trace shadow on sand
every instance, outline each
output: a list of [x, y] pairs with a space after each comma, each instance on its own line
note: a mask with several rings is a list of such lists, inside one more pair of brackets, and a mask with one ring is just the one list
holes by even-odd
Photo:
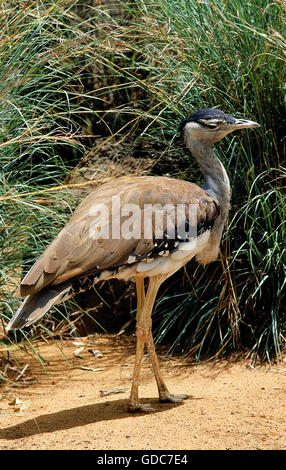
[[[27, 420], [19, 424], [0, 429], [0, 439], [18, 439], [34, 435], [68, 429], [102, 421], [106, 421], [127, 418], [131, 416], [141, 416], [143, 412], [131, 414], [127, 411], [127, 399], [118, 399], [118, 400], [102, 403], [87, 405], [66, 410], [62, 410], [55, 413], [41, 415]], [[159, 403], [157, 398], [153, 398], [143, 400], [144, 403], [149, 403], [157, 410], [152, 413], [162, 412], [175, 406], [179, 406], [182, 404], [164, 403]], [[145, 414], [151, 414], [149, 412]]]

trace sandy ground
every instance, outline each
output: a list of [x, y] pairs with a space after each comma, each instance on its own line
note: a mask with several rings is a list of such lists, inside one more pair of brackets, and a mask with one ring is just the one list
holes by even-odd
[[[140, 392], [143, 401], [151, 403], [156, 412], [131, 415], [125, 411], [131, 384], [134, 358], [135, 339], [110, 336], [99, 336], [79, 339], [76, 345], [73, 341], [60, 341], [47, 344], [39, 342], [37, 349], [49, 363], [44, 374], [38, 361], [24, 353], [18, 358], [23, 366], [28, 363], [27, 374], [37, 381], [32, 385], [16, 388], [6, 385], [0, 392], [0, 449], [66, 449], [137, 450], [248, 449], [286, 449], [285, 403], [286, 393], [285, 388], [286, 370], [285, 363], [272, 367], [268, 365], [252, 368], [247, 361], [231, 359], [198, 364], [187, 363], [182, 359], [160, 356], [163, 372], [170, 390], [177, 393], [188, 393], [190, 398], [179, 405], [158, 403], [155, 383], [146, 357], [143, 366]], [[124, 387], [121, 393], [102, 396], [100, 392]], [[99, 355], [88, 350], [99, 351], [103, 357], [95, 357]]]

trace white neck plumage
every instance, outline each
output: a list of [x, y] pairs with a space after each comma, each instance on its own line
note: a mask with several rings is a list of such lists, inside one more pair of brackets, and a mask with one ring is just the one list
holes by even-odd
[[198, 140], [194, 139], [191, 133], [185, 132], [185, 144], [197, 161], [203, 173], [204, 177], [203, 189], [211, 196], [217, 199], [221, 206], [221, 215], [224, 222], [228, 213], [231, 194], [229, 179], [223, 165], [212, 149], [210, 141]]

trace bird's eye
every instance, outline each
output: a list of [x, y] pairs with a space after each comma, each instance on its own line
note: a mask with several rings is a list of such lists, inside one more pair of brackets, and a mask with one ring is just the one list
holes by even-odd
[[211, 129], [216, 129], [218, 126], [218, 121], [214, 119], [209, 120], [205, 119], [200, 119], [199, 122], [205, 127]]
[[209, 123], [211, 124], [205, 124], [205, 126], [211, 129], [215, 129], [217, 126], [217, 124], [213, 123]]

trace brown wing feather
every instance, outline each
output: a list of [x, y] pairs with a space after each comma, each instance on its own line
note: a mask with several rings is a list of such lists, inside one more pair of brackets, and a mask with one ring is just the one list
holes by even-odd
[[[76, 210], [68, 223], [32, 267], [21, 283], [19, 295], [24, 296], [33, 294], [50, 284], [58, 284], [72, 278], [79, 277], [84, 273], [93, 270], [98, 271], [127, 262], [128, 256], [134, 252], [139, 256], [145, 255], [153, 249], [153, 238], [145, 240], [141, 239], [133, 239], [127, 240], [123, 238], [113, 239], [95, 239], [92, 235], [96, 218], [95, 208], [97, 204], [104, 204], [108, 213], [101, 215], [100, 222], [103, 227], [108, 227], [111, 234], [111, 225], [112, 197], [119, 196], [121, 208], [124, 204], [137, 204], [143, 212], [145, 204], [173, 204], [198, 204], [197, 226], [206, 222], [213, 222], [219, 215], [218, 202], [211, 197], [202, 189], [196, 185], [185, 181], [162, 177], [135, 177], [120, 179], [106, 184], [94, 191], [83, 200]], [[118, 231], [126, 218], [122, 217], [119, 223]]]

